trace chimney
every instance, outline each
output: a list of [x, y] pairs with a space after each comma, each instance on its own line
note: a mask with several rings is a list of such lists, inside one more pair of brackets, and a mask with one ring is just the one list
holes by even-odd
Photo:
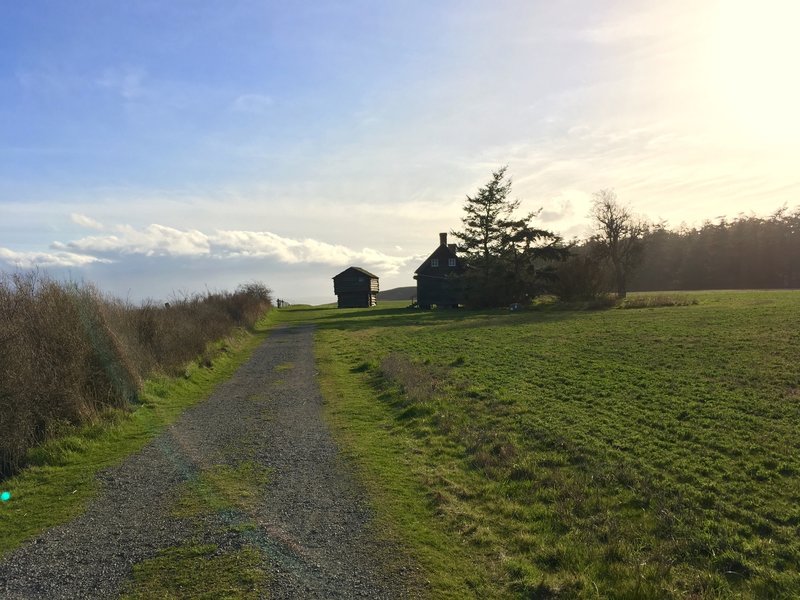
[[456, 253], [457, 249], [457, 244], [448, 244], [448, 248], [454, 253]]
[[447, 246], [447, 233], [445, 232], [439, 234], [440, 238], [440, 245], [443, 246]]

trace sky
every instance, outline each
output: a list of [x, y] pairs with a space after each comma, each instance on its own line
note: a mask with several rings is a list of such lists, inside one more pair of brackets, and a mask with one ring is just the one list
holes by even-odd
[[542, 209], [536, 224], [570, 239], [588, 236], [591, 194], [609, 187], [639, 215], [675, 227], [800, 206], [800, 79], [798, 75], [800, 4], [792, 0], [605, 0], [441, 0], [323, 0], [301, 3], [264, 0], [0, 1], [0, 271], [40, 268], [57, 277], [95, 282], [102, 290], [133, 301], [232, 288], [245, 281], [263, 281], [287, 301], [318, 303], [334, 300], [331, 277], [352, 264], [380, 275], [382, 289], [414, 284], [413, 271], [438, 246], [438, 232], [459, 230], [465, 196], [475, 194], [497, 168], [507, 164], [523, 213]]

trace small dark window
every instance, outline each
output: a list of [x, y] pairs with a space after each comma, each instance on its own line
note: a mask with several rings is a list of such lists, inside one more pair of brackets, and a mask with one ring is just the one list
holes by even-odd
[[454, 258], [449, 258], [448, 261], [448, 266], [451, 267], [455, 267], [456, 265], [456, 259]]
[[437, 259], [431, 259], [431, 266], [434, 267], [438, 267], [439, 265], [439, 260]]

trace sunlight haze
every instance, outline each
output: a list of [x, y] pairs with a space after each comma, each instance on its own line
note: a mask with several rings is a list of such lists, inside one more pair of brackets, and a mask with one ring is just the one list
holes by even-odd
[[242, 281], [262, 280], [287, 301], [321, 303], [333, 299], [332, 275], [353, 264], [379, 274], [382, 289], [413, 284], [413, 271], [438, 243], [438, 233], [459, 228], [463, 201], [507, 163], [524, 211], [543, 209], [536, 223], [569, 239], [586, 237], [591, 193], [610, 187], [639, 214], [675, 227], [744, 214], [768, 215], [780, 207], [800, 205], [800, 81], [798, 75], [800, 4], [787, 0], [708, 0], [667, 2], [414, 1], [379, 3], [357, 0], [305, 3], [235, 0], [229, 2], [149, 1], [125, 3], [80, 0], [7, 3], [0, 26], [0, 269], [40, 267], [60, 276], [95, 281], [103, 290], [134, 299], [233, 287]]

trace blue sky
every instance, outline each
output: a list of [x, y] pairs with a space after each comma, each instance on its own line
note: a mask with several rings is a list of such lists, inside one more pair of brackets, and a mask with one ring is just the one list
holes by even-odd
[[0, 269], [41, 266], [56, 274], [96, 281], [103, 289], [131, 298], [166, 297], [176, 291], [229, 288], [244, 280], [261, 279], [288, 300], [320, 302], [332, 298], [331, 276], [352, 263], [379, 273], [383, 288], [413, 284], [412, 272], [438, 242], [438, 232], [458, 228], [463, 197], [474, 192], [497, 167], [507, 163], [524, 210], [543, 209], [540, 224], [568, 237], [586, 235], [588, 204], [593, 191], [610, 186], [640, 214], [676, 225], [744, 213], [768, 214], [783, 205], [800, 205], [799, 85], [793, 74], [800, 47], [791, 28], [800, 12], [790, 0], [733, 0], [656, 3], [628, 0], [383, 2], [346, 0], [308, 3], [239, 1], [5, 2], [0, 27]]

